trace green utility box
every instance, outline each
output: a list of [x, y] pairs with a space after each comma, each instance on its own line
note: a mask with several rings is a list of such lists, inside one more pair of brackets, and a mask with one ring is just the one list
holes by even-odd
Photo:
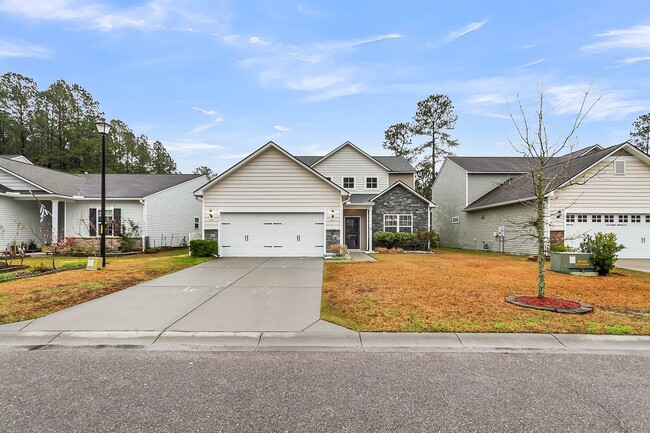
[[86, 270], [97, 270], [101, 268], [102, 266], [102, 258], [100, 257], [88, 257], [87, 262]]
[[551, 252], [551, 270], [557, 272], [574, 275], [589, 276], [597, 276], [598, 274], [595, 269], [593, 262], [591, 253], [561, 252]]

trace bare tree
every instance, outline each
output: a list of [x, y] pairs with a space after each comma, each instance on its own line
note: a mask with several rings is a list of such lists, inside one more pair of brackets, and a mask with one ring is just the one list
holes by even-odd
[[532, 115], [526, 113], [519, 97], [517, 97], [517, 109], [521, 118], [517, 119], [511, 112], [510, 117], [516, 129], [518, 138], [516, 142], [509, 140], [514, 150], [529, 160], [529, 170], [527, 183], [531, 190], [535, 209], [535, 218], [530, 223], [533, 229], [533, 235], [538, 247], [537, 253], [538, 275], [538, 297], [544, 297], [546, 284], [545, 271], [545, 247], [548, 240], [546, 236], [546, 221], [545, 217], [548, 194], [559, 186], [557, 181], [566, 177], [570, 170], [573, 155], [570, 153], [575, 143], [574, 139], [577, 131], [594, 106], [602, 97], [598, 97], [593, 103], [588, 104], [588, 97], [592, 86], [585, 90], [579, 89], [582, 94], [581, 104], [573, 121], [567, 132], [554, 139], [550, 139], [545, 121], [548, 111], [545, 106], [543, 89], [539, 89], [539, 104]]

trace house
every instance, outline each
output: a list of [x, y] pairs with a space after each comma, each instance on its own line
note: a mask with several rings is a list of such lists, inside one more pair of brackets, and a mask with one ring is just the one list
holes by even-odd
[[[606, 148], [595, 145], [552, 159], [546, 174], [551, 183], [546, 200], [545, 222], [548, 238], [551, 243], [562, 243], [576, 248], [585, 234], [600, 232], [614, 232], [619, 242], [627, 247], [618, 254], [622, 258], [650, 258], [650, 157], [627, 142]], [[444, 161], [433, 187], [433, 199], [438, 205], [432, 215], [432, 228], [440, 233], [441, 245], [472, 249], [482, 249], [518, 254], [532, 254], [537, 252], [536, 241], [530, 236], [536, 213], [535, 198], [532, 191], [531, 169], [535, 161], [524, 157], [469, 157], [451, 156]]]
[[346, 244], [350, 250], [372, 250], [373, 235], [380, 231], [411, 232], [417, 229], [428, 229], [430, 211], [434, 205], [414, 190], [414, 168], [401, 156], [371, 156], [350, 142], [345, 143], [323, 156], [294, 156], [273, 142], [269, 142], [229, 169], [197, 190], [195, 194], [203, 199], [203, 231], [205, 239], [218, 239], [220, 256], [320, 256], [329, 251], [332, 245]]
[[[75, 246], [95, 247], [99, 241], [98, 227], [101, 216], [101, 174], [70, 174], [34, 165], [25, 158], [17, 156], [0, 157], [0, 224], [3, 228], [0, 241], [2, 247], [14, 240], [25, 243], [32, 239], [41, 244], [49, 243], [54, 239], [76, 237]], [[201, 215], [201, 203], [192, 194], [195, 189], [206, 182], [207, 178], [203, 175], [165, 174], [106, 174], [106, 213], [107, 247], [116, 247], [121, 231], [122, 223], [134, 222], [139, 228], [143, 247], [148, 243], [151, 247], [165, 245], [176, 246], [188, 240], [190, 236], [200, 237]], [[23, 221], [24, 230], [17, 229], [18, 221]]]

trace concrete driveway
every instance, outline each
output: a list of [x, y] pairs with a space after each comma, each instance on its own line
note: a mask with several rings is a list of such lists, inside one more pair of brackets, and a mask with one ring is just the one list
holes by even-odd
[[650, 273], [650, 259], [618, 259], [615, 266], [620, 268]]
[[21, 330], [28, 331], [46, 330], [67, 331], [215, 331], [233, 332], [256, 331], [302, 331], [319, 320], [322, 280], [323, 260], [319, 258], [221, 258], [192, 267], [34, 320]]

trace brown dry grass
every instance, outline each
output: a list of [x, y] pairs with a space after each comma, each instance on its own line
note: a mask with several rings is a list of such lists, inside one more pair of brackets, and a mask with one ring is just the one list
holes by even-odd
[[325, 268], [323, 301], [321, 311], [322, 318], [356, 330], [371, 331], [515, 332], [618, 334], [650, 334], [650, 274], [616, 269], [607, 277], [580, 277], [548, 272], [546, 296], [582, 301], [592, 304], [595, 308], [594, 313], [583, 315], [560, 314], [518, 307], [505, 302], [504, 298], [513, 294], [536, 294], [536, 264], [521, 257], [443, 249], [434, 255], [375, 255], [379, 262], [372, 263], [326, 263]]
[[[0, 284], [0, 324], [36, 318], [125, 288], [208, 260], [204, 258], [189, 257], [186, 250], [174, 250], [153, 255], [138, 255], [119, 258], [108, 258], [106, 268], [96, 271], [76, 270], [13, 281]], [[57, 258], [57, 266], [62, 263]]]

